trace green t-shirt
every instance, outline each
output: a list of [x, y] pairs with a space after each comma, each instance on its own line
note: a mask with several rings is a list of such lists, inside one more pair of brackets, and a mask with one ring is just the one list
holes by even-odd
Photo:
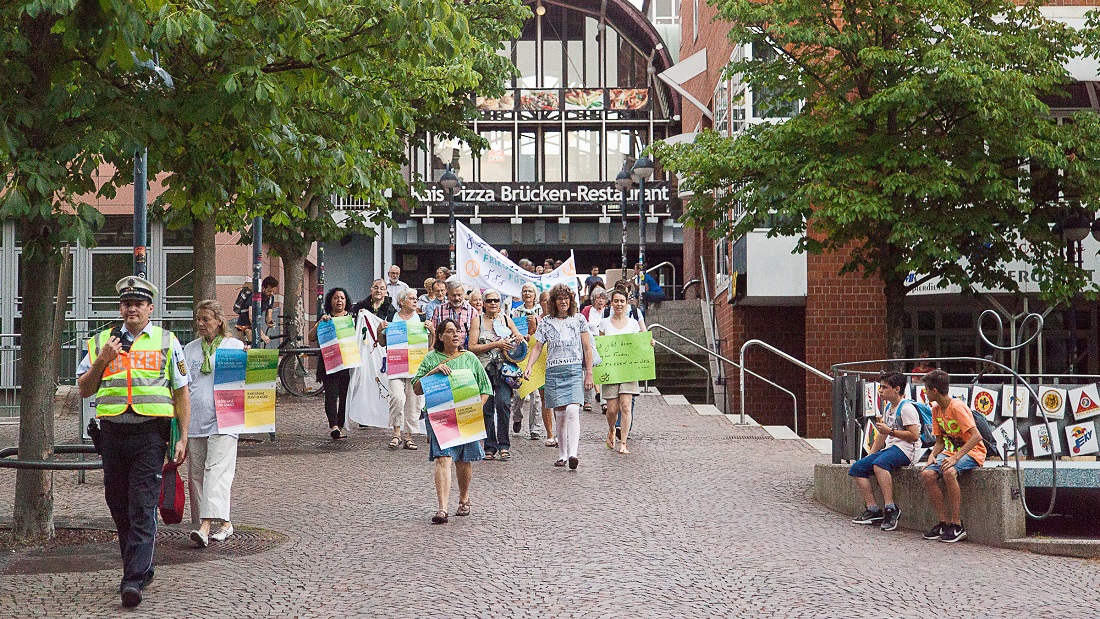
[[466, 369], [472, 372], [477, 383], [481, 394], [492, 396], [494, 392], [489, 379], [479, 359], [472, 353], [468, 351], [446, 362], [447, 355], [433, 349], [424, 358], [417, 373], [414, 377], [412, 383], [414, 385], [429, 372], [433, 370], [445, 361], [447, 366], [453, 369]]

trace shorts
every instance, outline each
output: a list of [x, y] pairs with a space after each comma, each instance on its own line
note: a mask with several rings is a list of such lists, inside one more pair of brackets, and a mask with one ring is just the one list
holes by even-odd
[[638, 381], [630, 381], [630, 382], [614, 384], [606, 384], [601, 386], [601, 396], [603, 400], [608, 401], [616, 398], [620, 395], [636, 395], [641, 393]]
[[[958, 474], [966, 471], [975, 469], [980, 467], [975, 459], [969, 455], [964, 455], [956, 464], [954, 468]], [[941, 464], [949, 455], [941, 452], [937, 455], [935, 463], [929, 465], [924, 469], [934, 471], [942, 476]]]
[[888, 448], [862, 458], [851, 465], [848, 474], [853, 477], [868, 478], [874, 475], [873, 467], [877, 466], [889, 472], [910, 464], [910, 458], [898, 447], [894, 445]]

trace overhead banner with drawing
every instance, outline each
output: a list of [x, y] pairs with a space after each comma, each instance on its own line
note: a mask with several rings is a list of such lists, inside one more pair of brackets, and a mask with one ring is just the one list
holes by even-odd
[[562, 266], [547, 274], [539, 275], [526, 271], [503, 255], [460, 222], [456, 222], [456, 263], [459, 276], [463, 283], [482, 289], [495, 289], [508, 296], [519, 298], [523, 284], [532, 283], [540, 293], [547, 290], [560, 283], [566, 285], [576, 292], [578, 288], [577, 275], [573, 253], [563, 262]]

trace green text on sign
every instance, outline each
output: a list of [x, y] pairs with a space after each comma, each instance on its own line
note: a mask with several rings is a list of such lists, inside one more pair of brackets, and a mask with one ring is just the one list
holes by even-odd
[[603, 336], [594, 337], [595, 346], [602, 362], [594, 368], [593, 376], [595, 384], [614, 384], [635, 381], [655, 380], [655, 363], [651, 332]]

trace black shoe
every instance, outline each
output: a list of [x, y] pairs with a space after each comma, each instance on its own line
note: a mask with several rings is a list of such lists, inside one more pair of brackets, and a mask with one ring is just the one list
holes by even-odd
[[941, 521], [923, 535], [924, 540], [939, 540], [942, 536], [949, 525], [946, 523]]
[[852, 522], [856, 524], [877, 524], [882, 522], [884, 518], [884, 512], [880, 509], [871, 510], [866, 508], [860, 515], [852, 519]]
[[519, 433], [521, 429], [522, 422], [521, 420], [519, 421], [513, 421], [512, 426], [512, 432], [515, 433]]
[[124, 607], [130, 608], [138, 606], [142, 600], [142, 596], [140, 588], [136, 586], [130, 585], [123, 588], [121, 592], [121, 599]]
[[944, 529], [940, 539], [941, 542], [949, 543], [953, 543], [961, 541], [967, 537], [967, 533], [961, 524], [949, 524]]
[[621, 428], [616, 426], [615, 431], [615, 436], [617, 440], [621, 440]]
[[576, 470], [579, 464], [579, 460], [576, 456], [568, 457], [568, 466], [570, 470]]
[[883, 511], [884, 515], [882, 522], [881, 527], [882, 531], [892, 531], [897, 528], [900, 515], [900, 509], [896, 508], [887, 508]]

